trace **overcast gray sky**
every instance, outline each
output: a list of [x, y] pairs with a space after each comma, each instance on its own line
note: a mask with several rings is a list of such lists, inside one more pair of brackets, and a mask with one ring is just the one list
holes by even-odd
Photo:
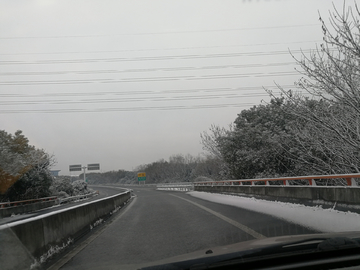
[[[295, 71], [295, 62], [287, 51], [291, 50], [298, 56], [300, 50], [314, 49], [321, 41], [322, 35], [318, 12], [327, 20], [329, 10], [333, 9], [330, 0], [217, 0], [190, 1], [182, 0], [121, 1], [117, 0], [82, 1], [66, 0], [0, 0], [0, 129], [13, 133], [17, 130], [22, 130], [32, 144], [54, 155], [58, 163], [53, 167], [65, 175], [69, 174], [69, 164], [101, 163], [101, 171], [124, 169], [131, 170], [142, 164], [150, 163], [175, 154], [201, 154], [200, 133], [209, 129], [212, 124], [227, 126], [234, 121], [239, 111], [270, 100], [262, 87], [274, 87], [274, 81], [289, 89], [300, 76]], [[343, 1], [334, 1], [335, 5], [341, 10]]]

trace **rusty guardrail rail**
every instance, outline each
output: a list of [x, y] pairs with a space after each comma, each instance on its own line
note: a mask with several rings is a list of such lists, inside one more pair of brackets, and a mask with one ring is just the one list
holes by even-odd
[[4, 202], [0, 203], [0, 208], [4, 208], [17, 206], [29, 204], [40, 202], [52, 201], [57, 199], [59, 197], [54, 196], [52, 197], [47, 197], [35, 199], [25, 200], [20, 201]]
[[[291, 177], [269, 178], [250, 179], [232, 180], [220, 180], [214, 181], [194, 182], [194, 186], [211, 186], [234, 185], [243, 185], [250, 182], [250, 185], [254, 185], [257, 183], [263, 183], [266, 185], [270, 185], [270, 182], [276, 182], [275, 185], [279, 185], [278, 183], [282, 183], [280, 185], [287, 186], [294, 185], [289, 181], [298, 180], [306, 180], [308, 183], [308, 185], [302, 185], [303, 186], [316, 186], [316, 180], [326, 179], [326, 180], [343, 180], [345, 185], [346, 186], [357, 187], [358, 185], [355, 179], [360, 179], [360, 174], [341, 174], [337, 175], [325, 175], [307, 176]], [[332, 181], [332, 186], [345, 186], [343, 185], [334, 185], [334, 181]], [[300, 184], [295, 184], [300, 186]], [[330, 185], [327, 185], [328, 188]]]

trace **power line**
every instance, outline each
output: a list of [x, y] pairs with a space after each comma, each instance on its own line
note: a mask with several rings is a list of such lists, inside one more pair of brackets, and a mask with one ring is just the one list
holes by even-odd
[[[75, 100], [71, 99], [55, 100], [47, 100], [25, 101], [12, 101], [14, 100], [6, 101], [0, 101], [0, 105], [25, 105], [48, 104], [54, 105], [67, 104], [67, 105], [74, 104], [90, 104], [113, 103], [143, 102], [147, 101], [156, 102], [181, 101], [191, 101], [196, 100], [215, 99], [238, 98], [246, 98], [259, 97], [270, 96], [264, 92], [258, 92], [256, 93], [239, 94], [229, 93], [224, 94], [224, 93], [213, 95], [202, 95], [194, 96], [196, 95], [186, 96], [179, 96], [167, 97], [163, 96], [138, 98], [132, 97], [121, 98], [113, 99], [115, 98], [107, 99], [95, 99]], [[274, 92], [274, 94], [280, 94], [280, 92]]]
[[[284, 45], [284, 42], [278, 42], [274, 43], [267, 43], [245, 44], [231, 45], [223, 46], [225, 45], [217, 46], [200, 46], [182, 47], [164, 48], [142, 49], [133, 49], [115, 50], [111, 50], [89, 51], [81, 51], [59, 52], [35, 52], [15, 53], [0, 53], [0, 55], [44, 55], [79, 54], [88, 54], [111, 53], [129, 52], [152, 51], [159, 51], [184, 50], [203, 49], [226, 48], [232, 48], [247, 47], [277, 45]], [[286, 44], [292, 44], [311, 43], [315, 43], [323, 42], [323, 40], [315, 40], [313, 41], [304, 41], [286, 42]]]
[[[23, 98], [60, 97], [68, 96], [71, 97], [91, 96], [114, 95], [153, 95], [176, 94], [183, 94], [205, 92], [205, 93], [220, 92], [228, 92], [249, 91], [260, 90], [270, 88], [277, 88], [276, 85], [270, 85], [268, 86], [263, 86], [261, 87], [257, 86], [235, 87], [236, 88], [230, 87], [208, 88], [179, 89], [165, 90], [142, 90], [110, 91], [88, 92], [72, 92], [66, 93], [62, 92], [52, 93], [30, 93], [22, 94], [10, 93], [0, 94], [0, 97], [10, 97]], [[296, 85], [282, 85], [283, 88], [296, 88]]]
[[270, 67], [296, 65], [296, 62], [285, 62], [281, 63], [275, 63], [257, 64], [235, 65], [222, 65], [202, 66], [198, 66], [170, 67], [148, 68], [129, 69], [119, 70], [70, 70], [48, 71], [38, 71], [16, 72], [0, 72], [0, 76], [29, 76], [58, 75], [75, 74], [82, 75], [105, 74], [129, 73], [134, 72], [141, 72], [170, 71], [183, 71], [206, 70], [220, 69], [235, 68], [249, 68]]
[[74, 113], [105, 112], [109, 112], [142, 111], [167, 110], [176, 110], [199, 109], [211, 109], [229, 107], [243, 107], [255, 105], [255, 103], [236, 103], [228, 104], [216, 104], [198, 105], [180, 106], [176, 105], [172, 106], [166, 106], [144, 107], [136, 107], [118, 108], [120, 107], [114, 108], [102, 108], [80, 109], [79, 108], [73, 109], [46, 109], [16, 110], [0, 110], [0, 114], [12, 114], [35, 113]]
[[[134, 57], [118, 57], [96, 58], [69, 59], [64, 60], [62, 59], [40, 60], [36, 61], [28, 61], [6, 60], [0, 61], [0, 65], [23, 65], [46, 64], [67, 64], [90, 63], [95, 63], [104, 62], [108, 63], [119, 62], [147, 61], [157, 61], [179, 59], [197, 59], [218, 58], [222, 58], [252, 56], [257, 56], [282, 55], [286, 54], [288, 55], [291, 53], [288, 51], [258, 51], [256, 52], [234, 53], [228, 53], [206, 54], [203, 55], [199, 54], [175, 55], [156, 56]], [[294, 50], [290, 52], [294, 54], [297, 53], [309, 53], [313, 50], [309, 49], [304, 50]]]
[[246, 78], [251, 77], [262, 77], [285, 76], [298, 75], [299, 73], [295, 71], [291, 72], [278, 72], [260, 73], [262, 72], [254, 73], [225, 74], [200, 75], [200, 76], [189, 75], [179, 76], [172, 76], [150, 77], [134, 78], [112, 79], [97, 79], [75, 80], [58, 80], [48, 81], [44, 80], [30, 81], [8, 81], [0, 82], [0, 85], [4, 85], [8, 86], [15, 85], [51, 85], [74, 84], [79, 84], [102, 83], [124, 83], [143, 82], [166, 81], [191, 80], [203, 80], [226, 79]]
[[[0, 96], [7, 98], [11, 97], [22, 98], [37, 98], [37, 100], [3, 100], [0, 105], [4, 106], [8, 105], [12, 106], [31, 105], [76, 105], [76, 108], [63, 108], [37, 109], [33, 108], [29, 109], [6, 109], [0, 110], [0, 114], [38, 113], [72, 113], [95, 112], [137, 111], [162, 110], [208, 109], [230, 107], [240, 107], [254, 105], [254, 103], [244, 102], [243, 98], [264, 97], [269, 95], [263, 91], [259, 92], [261, 88], [250, 86], [251, 87], [229, 88], [211, 88], [197, 89], [154, 91], [128, 91], [124, 93], [114, 92], [66, 93], [8, 94], [1, 94]], [[167, 102], [186, 102], [186, 104], [191, 101], [202, 100], [213, 100], [220, 101], [220, 99], [239, 99], [240, 97], [243, 101], [239, 103], [223, 103], [202, 105], [178, 105], [164, 106], [142, 107], [138, 106], [134, 107], [98, 108], [77, 108], [83, 104], [96, 104], [117, 103], [128, 104], [136, 102], [138, 104], [142, 102]], [[142, 94], [142, 96], [137, 98], [133, 96], [117, 98], [112, 97], [100, 99], [99, 98], [93, 99], [89, 98], [93, 95], [109, 95], [109, 93], [114, 94]], [[74, 97], [72, 96], [89, 97], [86, 99], [79, 100], [69, 99], [50, 99], [39, 100], [38, 98], [44, 98], [62, 96]], [[163, 96], [170, 93], [183, 94], [179, 96]], [[296, 86], [290, 85], [284, 85], [283, 88], [296, 88]], [[238, 93], [242, 90], [248, 90], [253, 92], [243, 93]], [[276, 86], [265, 86], [262, 88], [276, 88]], [[205, 92], [200, 95], [188, 95], [190, 94]], [[278, 90], [275, 94], [281, 94]], [[143, 96], [145, 94], [151, 96]]]
[[110, 34], [102, 35], [78, 35], [56, 36], [27, 36], [19, 37], [21, 36], [9, 37], [0, 37], [0, 40], [31, 39], [52, 39], [85, 38], [101, 38], [105, 37], [124, 36], [129, 36], [152, 35], [161, 35], [178, 34], [201, 33], [225, 32], [256, 30], [273, 29], [294, 28], [303, 27], [322, 26], [319, 24], [301, 24], [303, 25], [298, 25], [276, 26], [252, 27], [245, 28], [223, 29], [196, 30], [176, 31], [157, 32], [137, 33]]

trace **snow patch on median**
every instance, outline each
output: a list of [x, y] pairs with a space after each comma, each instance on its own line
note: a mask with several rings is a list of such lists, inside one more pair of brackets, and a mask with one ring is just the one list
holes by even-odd
[[323, 232], [335, 232], [358, 231], [360, 230], [360, 214], [348, 211], [349, 212], [344, 212], [332, 209], [324, 209], [320, 206], [314, 207], [306, 206], [299, 204], [288, 203], [273, 201], [268, 201], [259, 199], [229, 195], [193, 191], [186, 194], [205, 200], [217, 203], [229, 205], [257, 212], [266, 214], [294, 223], [316, 230]]
[[51, 246], [49, 250], [44, 254], [41, 256], [39, 260], [37, 260], [35, 259], [34, 263], [30, 266], [30, 270], [37, 269], [41, 269], [41, 265], [47, 261], [50, 258], [56, 254], [59, 253], [68, 246], [74, 242], [74, 239], [68, 238], [69, 239], [65, 242], [64, 242], [62, 246], [57, 246], [59, 245], [53, 246]]

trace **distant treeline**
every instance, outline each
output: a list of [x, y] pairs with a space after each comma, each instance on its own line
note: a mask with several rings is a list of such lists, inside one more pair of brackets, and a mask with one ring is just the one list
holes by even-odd
[[137, 174], [139, 172], [146, 172], [146, 184], [161, 183], [184, 182], [191, 182], [196, 180], [217, 179], [222, 178], [222, 168], [223, 162], [216, 157], [209, 156], [207, 157], [194, 157], [190, 155], [185, 156], [178, 154], [169, 158], [169, 162], [163, 159], [149, 164], [141, 165], [133, 172], [123, 170], [106, 172], [104, 173], [90, 173], [86, 175], [89, 184], [95, 184], [107, 183], [130, 184], [138, 183]]

